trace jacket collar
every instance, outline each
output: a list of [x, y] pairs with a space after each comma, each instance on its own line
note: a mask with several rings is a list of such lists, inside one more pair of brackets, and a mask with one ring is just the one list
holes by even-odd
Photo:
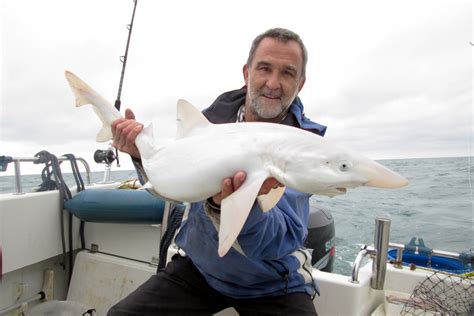
[[[247, 91], [246, 85], [240, 89], [230, 91], [222, 94], [207, 108], [202, 112], [208, 119], [208, 120], [214, 123], [222, 123], [235, 122], [236, 120], [238, 111], [241, 105], [245, 103], [245, 99]], [[318, 123], [312, 121], [304, 115], [304, 107], [299, 97], [296, 97], [292, 104], [290, 106], [289, 111], [294, 119], [296, 127], [301, 128], [322, 136], [325, 134], [327, 127]]]

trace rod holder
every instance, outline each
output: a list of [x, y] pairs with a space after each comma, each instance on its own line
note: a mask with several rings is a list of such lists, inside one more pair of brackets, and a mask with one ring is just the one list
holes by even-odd
[[384, 286], [387, 258], [388, 249], [390, 232], [390, 228], [391, 220], [386, 218], [376, 218], [375, 223], [375, 232], [374, 245], [376, 254], [373, 260], [372, 269], [371, 288], [377, 290], [382, 290]]

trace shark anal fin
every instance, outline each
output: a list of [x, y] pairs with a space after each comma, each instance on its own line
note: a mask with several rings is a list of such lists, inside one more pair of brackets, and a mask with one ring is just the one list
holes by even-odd
[[276, 205], [283, 195], [285, 191], [286, 187], [279, 187], [275, 189], [273, 189], [267, 194], [258, 196], [257, 201], [259, 205], [263, 212], [266, 212], [273, 208]]
[[223, 257], [233, 245], [243, 226], [257, 197], [257, 195], [264, 181], [269, 175], [265, 172], [258, 172], [260, 173], [248, 174], [246, 179], [240, 188], [222, 201], [221, 210], [221, 220], [219, 234], [219, 247], [218, 252], [220, 257]]

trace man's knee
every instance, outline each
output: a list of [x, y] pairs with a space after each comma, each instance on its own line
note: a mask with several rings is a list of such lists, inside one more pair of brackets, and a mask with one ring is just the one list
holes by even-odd
[[118, 312], [117, 305], [119, 304], [116, 304], [110, 308], [107, 313], [107, 316], [118, 316], [121, 314]]

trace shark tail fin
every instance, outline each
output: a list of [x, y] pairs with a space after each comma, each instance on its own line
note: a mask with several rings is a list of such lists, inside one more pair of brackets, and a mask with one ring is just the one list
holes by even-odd
[[76, 107], [78, 107], [87, 104], [91, 104], [91, 100], [88, 97], [88, 95], [95, 94], [97, 93], [87, 84], [73, 73], [69, 71], [65, 71], [65, 75], [68, 82], [74, 94]]
[[96, 141], [99, 142], [105, 142], [111, 140], [113, 137], [112, 131], [110, 126], [103, 126], [99, 132], [96, 137]]
[[87, 104], [91, 104], [94, 111], [102, 122], [102, 127], [95, 139], [99, 142], [104, 142], [112, 139], [111, 125], [113, 121], [123, 117], [118, 110], [106, 100], [102, 97], [87, 84], [73, 73], [69, 71], [65, 71], [65, 76], [75, 97], [75, 105], [78, 107]]

